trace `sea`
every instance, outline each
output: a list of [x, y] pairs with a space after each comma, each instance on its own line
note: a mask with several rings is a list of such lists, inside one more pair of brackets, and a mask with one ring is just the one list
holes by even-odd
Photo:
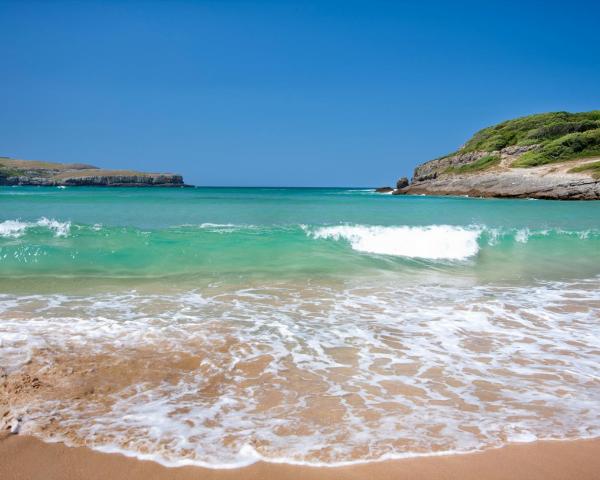
[[212, 468], [236, 468], [259, 461], [320, 466], [334, 466], [409, 457], [469, 452], [542, 439], [574, 439], [600, 436], [600, 202], [575, 202], [388, 195], [361, 188], [188, 188], [0, 187], [0, 411], [2, 427], [44, 439], [157, 461], [167, 466], [194, 465]]

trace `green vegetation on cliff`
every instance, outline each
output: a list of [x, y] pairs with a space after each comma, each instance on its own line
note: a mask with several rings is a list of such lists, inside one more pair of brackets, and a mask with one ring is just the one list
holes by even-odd
[[503, 122], [494, 126], [485, 128], [476, 133], [461, 149], [460, 154], [472, 151], [495, 151], [513, 145], [523, 145], [544, 144], [569, 134], [591, 130], [600, 128], [600, 110], [579, 113], [555, 112], [531, 115]]
[[600, 179], [600, 161], [599, 161], [589, 163], [570, 169], [569, 172], [573, 173], [588, 172], [592, 174], [595, 179]]
[[534, 145], [538, 147], [522, 155], [513, 165], [519, 167], [529, 167], [590, 156], [600, 155], [600, 110], [579, 113], [556, 112], [537, 114], [506, 121], [479, 131], [456, 153], [460, 154], [478, 151], [490, 152], [497, 151], [510, 146], [529, 146]]
[[444, 173], [457, 173], [455, 174], [476, 172], [488, 169], [489, 168], [500, 163], [500, 155], [489, 154], [473, 162], [463, 165], [450, 167], [445, 170]]
[[528, 167], [563, 161], [600, 155], [600, 128], [587, 131], [567, 134], [561, 137], [542, 145], [540, 149], [528, 152], [523, 155], [512, 165], [518, 167]]

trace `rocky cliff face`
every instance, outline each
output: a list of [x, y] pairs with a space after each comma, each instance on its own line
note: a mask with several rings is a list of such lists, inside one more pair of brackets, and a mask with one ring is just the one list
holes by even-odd
[[518, 169], [496, 170], [479, 174], [451, 175], [441, 175], [433, 179], [413, 182], [410, 186], [394, 192], [396, 194], [459, 195], [477, 197], [523, 198], [570, 200], [600, 200], [600, 181], [587, 174], [579, 173], [568, 173], [565, 168], [550, 169], [546, 167], [536, 167], [528, 170]]
[[415, 168], [413, 176], [413, 182], [420, 182], [432, 180], [446, 173], [455, 173], [451, 170], [455, 170], [468, 165], [472, 165], [476, 162], [487, 156], [498, 157], [506, 163], [516, 160], [522, 154], [528, 151], [535, 149], [536, 145], [530, 146], [510, 146], [498, 151], [476, 151], [464, 153], [460, 153], [427, 162]]
[[524, 198], [574, 200], [600, 200], [600, 179], [594, 176], [593, 169], [587, 172], [582, 167], [595, 164], [600, 158], [581, 159], [528, 168], [512, 168], [511, 165], [525, 152], [536, 147], [509, 147], [497, 152], [492, 152], [498, 159], [495, 164], [486, 169], [474, 171], [461, 171], [461, 167], [472, 165], [483, 158], [490, 156], [490, 152], [471, 152], [467, 154], [460, 154], [429, 162], [419, 166], [415, 169], [412, 183], [407, 187], [395, 190], [393, 194], [461, 195], [483, 197]]
[[64, 186], [185, 186], [182, 175], [163, 173], [146, 173], [124, 170], [107, 170], [84, 164], [66, 164], [20, 160], [0, 157], [0, 185]]

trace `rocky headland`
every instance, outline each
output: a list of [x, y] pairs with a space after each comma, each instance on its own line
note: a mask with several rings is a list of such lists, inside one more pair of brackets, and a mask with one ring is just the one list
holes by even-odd
[[14, 159], [6, 157], [0, 157], [0, 185], [60, 186], [109, 186], [113, 187], [138, 186], [180, 187], [185, 186], [182, 175], [167, 173], [145, 173], [129, 170], [108, 170], [85, 164], [68, 164]]
[[493, 197], [580, 200], [600, 200], [600, 110], [580, 113], [557, 112], [533, 115], [504, 122], [477, 132], [471, 139], [456, 152], [417, 166], [410, 184], [403, 177], [391, 193], [398, 195], [412, 194], [419, 195], [462, 195], [481, 197]]

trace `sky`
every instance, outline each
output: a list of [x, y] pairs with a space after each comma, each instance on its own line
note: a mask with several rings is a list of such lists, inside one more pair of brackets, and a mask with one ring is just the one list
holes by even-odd
[[90, 163], [101, 167], [182, 173], [187, 183], [217, 186], [380, 186], [393, 184], [399, 176], [410, 176], [415, 165], [455, 150], [477, 130], [506, 119], [538, 112], [600, 110], [600, 1], [487, 2], [311, 1], [27, 2], [0, 2], [0, 67], [0, 155], [26, 159]]

